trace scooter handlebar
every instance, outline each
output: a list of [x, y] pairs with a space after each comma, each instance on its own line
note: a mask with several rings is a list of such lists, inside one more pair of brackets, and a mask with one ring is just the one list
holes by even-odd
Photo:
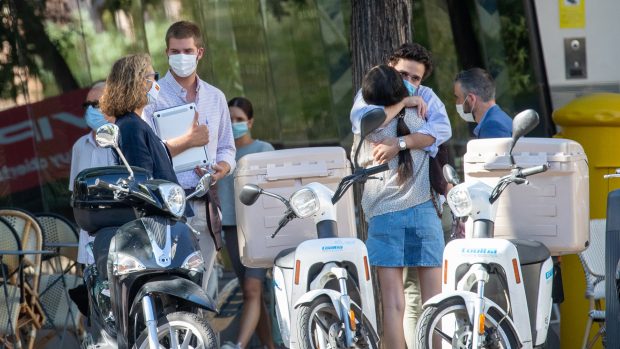
[[541, 173], [547, 171], [548, 167], [547, 163], [542, 165], [536, 166], [524, 169], [521, 170], [519, 174], [523, 177], [527, 177], [536, 174]]
[[388, 170], [389, 168], [388, 164], [386, 163], [380, 165], [369, 168], [364, 170], [366, 174], [366, 175], [371, 176]]

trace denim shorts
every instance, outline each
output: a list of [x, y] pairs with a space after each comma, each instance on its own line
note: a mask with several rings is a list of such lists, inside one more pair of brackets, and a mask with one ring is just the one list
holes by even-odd
[[387, 267], [414, 267], [418, 266], [429, 267], [440, 267], [442, 263], [442, 257], [445, 244], [441, 222], [431, 200], [419, 205], [402, 210], [388, 213], [373, 217], [369, 220], [367, 246], [370, 264], [374, 266]]

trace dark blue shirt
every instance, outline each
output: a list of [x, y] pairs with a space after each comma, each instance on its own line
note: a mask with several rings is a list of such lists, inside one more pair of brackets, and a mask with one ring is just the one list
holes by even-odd
[[[155, 179], [161, 179], [176, 183], [178, 184], [178, 180], [174, 171], [170, 154], [166, 146], [145, 121], [140, 118], [137, 114], [130, 112], [117, 118], [115, 123], [119, 127], [120, 133], [120, 142], [119, 146], [130, 166], [135, 166], [143, 168]], [[185, 212], [188, 217], [193, 216], [193, 212], [187, 204]]]
[[489, 108], [480, 122], [473, 131], [475, 136], [480, 139], [485, 138], [497, 138], [512, 137], [512, 120], [497, 104]]

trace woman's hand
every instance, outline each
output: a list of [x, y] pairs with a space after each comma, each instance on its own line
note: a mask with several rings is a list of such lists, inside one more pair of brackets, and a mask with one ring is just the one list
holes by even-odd
[[382, 164], [388, 162], [398, 154], [399, 150], [398, 142], [396, 137], [392, 138], [387, 138], [382, 141], [378, 143], [373, 143], [373, 149], [372, 154], [374, 159], [376, 163]]
[[410, 96], [405, 98], [404, 98], [403, 102], [404, 102], [405, 107], [412, 108], [417, 107], [419, 117], [426, 119], [426, 115], [428, 108], [426, 103], [421, 96]]

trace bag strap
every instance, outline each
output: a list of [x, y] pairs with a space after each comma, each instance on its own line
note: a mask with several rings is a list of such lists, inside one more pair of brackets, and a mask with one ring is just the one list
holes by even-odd
[[442, 218], [442, 210], [440, 210], [437, 200], [437, 195], [435, 191], [433, 190], [432, 186], [430, 186], [430, 190], [431, 200], [436, 211], [437, 215], [441, 220]]

